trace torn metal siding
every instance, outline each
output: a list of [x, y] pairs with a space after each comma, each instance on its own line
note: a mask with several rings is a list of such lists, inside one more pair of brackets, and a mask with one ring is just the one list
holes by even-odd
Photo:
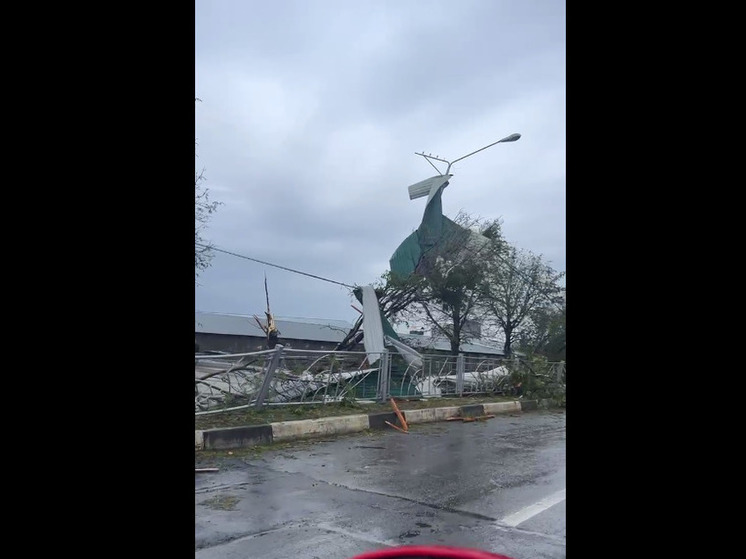
[[365, 349], [368, 355], [368, 363], [372, 365], [377, 362], [385, 348], [384, 343], [382, 318], [377, 296], [372, 285], [367, 285], [362, 287], [363, 309], [363, 327], [364, 335], [363, 340]]

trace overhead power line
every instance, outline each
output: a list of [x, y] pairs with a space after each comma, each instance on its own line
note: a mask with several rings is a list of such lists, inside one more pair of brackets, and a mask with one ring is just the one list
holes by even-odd
[[342, 282], [341, 282], [315, 275], [275, 264], [239, 254], [218, 248], [212, 245], [206, 245], [202, 243], [195, 242], [195, 245], [203, 248], [227, 254], [266, 265], [274, 267], [295, 273], [336, 284], [352, 289], [356, 287]]
[[[195, 245], [202, 248], [224, 253], [229, 255], [281, 269], [306, 276], [343, 286], [355, 290], [355, 286], [327, 278], [304, 272], [283, 266], [264, 261], [222, 249], [212, 245], [207, 245], [195, 241]], [[520, 270], [514, 267], [510, 262], [506, 260], [500, 255], [496, 255], [499, 260], [515, 273], [530, 282], [533, 280], [527, 276]], [[555, 302], [551, 301], [553, 305], [559, 310], [563, 310], [561, 306]], [[481, 251], [482, 247], [477, 252], [478, 255]]]

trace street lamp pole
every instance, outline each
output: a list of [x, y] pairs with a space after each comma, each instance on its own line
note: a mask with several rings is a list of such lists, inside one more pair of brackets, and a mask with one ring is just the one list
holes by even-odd
[[[419, 153], [415, 152], [415, 154], [425, 157], [432, 166], [442, 175], [448, 175], [450, 169], [453, 164], [499, 143], [504, 142], [513, 142], [518, 140], [522, 135], [518, 133], [514, 133], [499, 140], [461, 157], [450, 162], [446, 160], [430, 155], [426, 155], [424, 153]], [[441, 173], [429, 159], [432, 159], [447, 163], [448, 167], [445, 173]]]

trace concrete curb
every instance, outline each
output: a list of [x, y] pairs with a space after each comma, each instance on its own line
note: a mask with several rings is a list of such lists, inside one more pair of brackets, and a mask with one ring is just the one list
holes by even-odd
[[[268, 424], [228, 428], [221, 428], [195, 431], [195, 450], [224, 450], [271, 444], [275, 442], [303, 439], [356, 432], [372, 429], [390, 429], [386, 422], [398, 425], [396, 415], [393, 411], [389, 412], [328, 417], [317, 419], [276, 422]], [[517, 401], [503, 402], [447, 407], [401, 410], [406, 422], [412, 424], [444, 421], [452, 417], [477, 417], [489, 414], [496, 414], [516, 412], [554, 407], [552, 400]]]

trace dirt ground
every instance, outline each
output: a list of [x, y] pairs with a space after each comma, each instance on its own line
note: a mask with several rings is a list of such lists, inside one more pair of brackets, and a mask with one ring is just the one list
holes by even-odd
[[[195, 415], [195, 430], [266, 424], [274, 422], [309, 419], [333, 416], [389, 412], [393, 411], [392, 403], [388, 402], [384, 404], [366, 404], [350, 402], [308, 405], [267, 406], [262, 409], [249, 408], [227, 412]], [[396, 399], [396, 405], [401, 410], [471, 405], [480, 403], [513, 401], [517, 399], [512, 396], [491, 396], [493, 397], [433, 398], [414, 400]]]

